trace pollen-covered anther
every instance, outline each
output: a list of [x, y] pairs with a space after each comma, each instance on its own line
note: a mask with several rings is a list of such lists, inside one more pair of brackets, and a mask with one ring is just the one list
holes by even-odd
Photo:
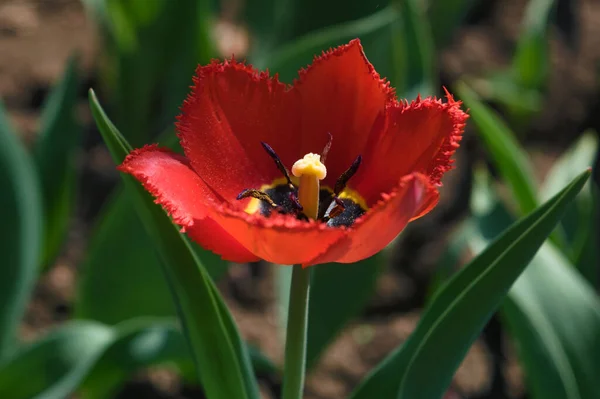
[[308, 153], [301, 159], [295, 162], [292, 168], [292, 174], [297, 177], [305, 176], [309, 175], [314, 176], [321, 180], [325, 179], [327, 172], [325, 165], [321, 161], [321, 156], [317, 154], [312, 153]]
[[303, 209], [302, 213], [310, 219], [316, 220], [319, 215], [319, 206], [320, 186], [319, 181], [324, 179], [327, 173], [325, 165], [321, 161], [321, 156], [313, 153], [308, 153], [301, 159], [295, 162], [292, 168], [293, 175], [299, 178], [298, 197], [298, 201]]

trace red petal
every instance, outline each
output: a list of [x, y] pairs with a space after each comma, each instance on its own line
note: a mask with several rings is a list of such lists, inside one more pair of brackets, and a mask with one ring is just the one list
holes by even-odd
[[221, 214], [214, 216], [220, 225], [246, 248], [260, 258], [273, 263], [282, 265], [305, 264], [327, 251], [330, 246], [343, 237], [344, 229], [326, 227], [323, 223], [301, 221], [288, 215], [274, 214], [268, 219], [258, 215], [249, 215], [243, 212], [233, 211], [229, 209], [222, 209]]
[[258, 188], [263, 184], [270, 184], [273, 179], [281, 176], [272, 160], [263, 149], [260, 142], [265, 141], [274, 148], [286, 166], [290, 167], [301, 155], [298, 148], [299, 136], [297, 129], [299, 125], [299, 116], [296, 94], [287, 92], [288, 86], [278, 82], [277, 78], [269, 78], [268, 73], [259, 73], [250, 67], [232, 60], [222, 63], [214, 62], [209, 65], [198, 67], [192, 92], [185, 102], [177, 125], [182, 146], [194, 169], [208, 185], [226, 200], [239, 207], [240, 202], [235, 202], [235, 198], [244, 188]]
[[356, 39], [347, 44], [325, 53], [321, 57], [316, 57], [312, 65], [306, 70], [300, 72], [299, 80], [295, 82], [294, 89], [301, 96], [302, 121], [302, 140], [298, 149], [301, 156], [309, 152], [320, 153], [328, 139], [328, 133], [333, 134], [333, 144], [327, 158], [328, 175], [325, 184], [333, 186], [340, 174], [348, 168], [356, 157], [362, 154], [373, 124], [378, 114], [383, 112], [386, 104], [395, 102], [394, 90], [380, 77], [366, 58], [359, 40]]
[[162, 205], [172, 217], [174, 222], [178, 224], [196, 241], [205, 248], [221, 255], [224, 259], [240, 263], [259, 260], [249, 252], [228, 234], [213, 220], [209, 216], [209, 211], [218, 204], [214, 194], [191, 168], [187, 159], [168, 150], [159, 148], [155, 144], [132, 151], [118, 168], [121, 171], [132, 175], [143, 184], [144, 188], [156, 197], [156, 202]]
[[402, 178], [397, 188], [390, 195], [384, 195], [383, 199], [372, 208], [348, 230], [344, 238], [336, 243], [325, 253], [311, 261], [308, 265], [312, 265], [329, 262], [352, 263], [367, 258], [379, 252], [393, 240], [405, 227], [411, 221], [427, 213], [437, 202], [439, 196], [437, 190], [431, 183], [429, 177], [421, 174], [412, 174]]
[[396, 185], [399, 178], [410, 173], [419, 172], [429, 175], [434, 184], [440, 184], [441, 177], [452, 165], [450, 158], [458, 147], [468, 115], [459, 108], [461, 103], [454, 100], [448, 92], [446, 104], [436, 98], [417, 99], [411, 103], [392, 105], [388, 107], [385, 114], [378, 118], [374, 126], [374, 133], [369, 140], [360, 170], [350, 182], [351, 187], [361, 193], [369, 204], [376, 202], [381, 192], [388, 192]]

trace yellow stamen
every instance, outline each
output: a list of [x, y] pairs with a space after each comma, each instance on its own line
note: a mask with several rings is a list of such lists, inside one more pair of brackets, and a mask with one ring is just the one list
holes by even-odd
[[320, 188], [319, 181], [326, 177], [326, 167], [320, 160], [320, 155], [309, 153], [299, 160], [295, 162], [292, 168], [292, 174], [299, 178], [299, 182], [298, 199], [303, 208], [303, 213], [309, 218], [314, 219], [318, 219], [319, 199]]

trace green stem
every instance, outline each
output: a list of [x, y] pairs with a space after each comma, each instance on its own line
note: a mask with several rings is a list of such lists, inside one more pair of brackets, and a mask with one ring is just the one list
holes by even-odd
[[282, 399], [301, 399], [303, 392], [306, 363], [306, 351], [308, 308], [310, 284], [310, 268], [303, 269], [301, 265], [294, 265], [292, 275], [286, 336], [283, 389]]

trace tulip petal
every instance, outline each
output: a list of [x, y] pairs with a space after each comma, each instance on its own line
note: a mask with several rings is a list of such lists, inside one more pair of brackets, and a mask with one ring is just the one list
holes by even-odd
[[149, 191], [171, 216], [174, 222], [182, 227], [182, 231], [186, 231], [191, 238], [207, 249], [221, 255], [223, 259], [241, 263], [259, 260], [258, 258], [245, 249], [215, 222], [209, 215], [218, 202], [217, 198], [190, 166], [187, 159], [168, 150], [160, 148], [154, 144], [132, 151], [118, 168], [121, 171], [130, 174], [142, 183], [145, 189]]
[[386, 246], [402, 231], [409, 222], [429, 212], [437, 203], [439, 196], [437, 189], [431, 183], [429, 177], [422, 174], [412, 174], [402, 178], [394, 191], [386, 195], [347, 231], [343, 239], [339, 240], [326, 252], [307, 263], [308, 266], [323, 263], [333, 262], [344, 263], [353, 263], [371, 256], [382, 250]]
[[312, 221], [308, 222], [299, 220], [289, 215], [273, 214], [268, 218], [255, 214], [251, 215], [225, 208], [214, 218], [219, 224], [248, 250], [260, 258], [272, 263], [284, 265], [303, 264], [327, 251], [329, 247], [342, 238], [344, 234], [344, 229], [327, 227], [324, 223]]
[[261, 146], [261, 141], [268, 143], [278, 154], [288, 168], [301, 156], [298, 151], [298, 141], [299, 115], [296, 95], [288, 92], [289, 87], [265, 73], [260, 73], [249, 66], [233, 60], [220, 63], [216, 61], [206, 66], [198, 66], [192, 91], [184, 103], [177, 127], [182, 146], [193, 168], [204, 181], [225, 200], [238, 207], [235, 198], [243, 189], [269, 184], [281, 175], [271, 159]]
[[384, 111], [386, 104], [395, 102], [395, 93], [386, 81], [379, 76], [365, 55], [359, 40], [355, 39], [348, 44], [333, 49], [315, 58], [311, 66], [300, 72], [299, 78], [294, 85], [294, 91], [298, 92], [301, 98], [302, 126], [300, 149], [301, 155], [310, 152], [319, 153], [327, 142], [329, 132], [333, 137], [332, 146], [327, 158], [328, 176], [324, 184], [333, 185], [342, 172], [346, 170], [357, 156], [362, 155], [374, 122], [377, 116]]
[[456, 101], [448, 93], [447, 102], [443, 103], [440, 99], [430, 98], [423, 99], [419, 98], [410, 103], [399, 104], [388, 107], [385, 114], [380, 116], [374, 126], [374, 133], [370, 138], [363, 160], [362, 168], [351, 182], [351, 187], [361, 193], [369, 205], [378, 200], [380, 193], [389, 192], [397, 183], [399, 178], [410, 173], [418, 172], [428, 175], [434, 184], [439, 184], [442, 176], [452, 165], [451, 157], [459, 145], [468, 115], [459, 108], [461, 103]]

